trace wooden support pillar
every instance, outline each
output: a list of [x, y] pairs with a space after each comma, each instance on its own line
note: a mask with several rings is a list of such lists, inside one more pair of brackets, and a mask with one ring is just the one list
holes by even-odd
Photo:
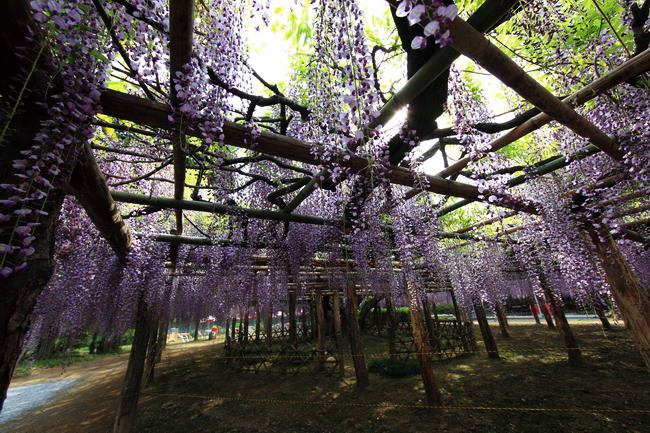
[[244, 321], [244, 315], [243, 310], [240, 314], [239, 326], [238, 331], [239, 331], [238, 336], [238, 340], [239, 344], [243, 344], [244, 342], [244, 331], [243, 327]]
[[317, 339], [318, 361], [318, 367], [319, 371], [325, 371], [325, 365], [326, 355], [325, 357], [326, 324], [322, 293], [320, 289], [317, 289], [315, 295], [317, 330]]
[[335, 290], [332, 299], [333, 320], [334, 324], [334, 330], [336, 345], [339, 361], [339, 367], [340, 375], [343, 377], [345, 373], [345, 367], [344, 346], [342, 332], [342, 328], [340, 312], [341, 308], [339, 295], [338, 290]]
[[142, 293], [139, 298], [136, 320], [135, 332], [120, 399], [113, 429], [113, 433], [129, 433], [133, 431], [142, 378], [144, 370], [150, 331], [150, 314]]
[[228, 346], [230, 342], [230, 319], [228, 318], [226, 319], [225, 328], [225, 345]]
[[396, 358], [396, 334], [398, 325], [397, 320], [396, 313], [393, 301], [390, 292], [386, 296], [386, 302], [388, 321], [388, 343], [389, 353], [391, 358]]
[[198, 314], [196, 320], [195, 324], [194, 339], [195, 342], [198, 341], [200, 324], [201, 316], [199, 315]]
[[530, 309], [536, 323], [536, 324], [541, 325], [541, 323], [538, 312], [537, 311], [537, 305], [535, 304], [530, 303], [529, 306]]
[[540, 305], [539, 300], [539, 299], [536, 295], [535, 298], [536, 299], [544, 317], [547, 324], [548, 328], [554, 330], [556, 329], [552, 316], [548, 310], [546, 300], [542, 299], [543, 302]]
[[476, 315], [477, 320], [482, 336], [487, 353], [489, 358], [494, 359], [500, 359], [497, 345], [490, 328], [485, 312], [484, 308], [480, 300], [475, 300], [474, 304], [474, 308]]
[[369, 380], [368, 371], [363, 350], [363, 346], [361, 341], [359, 324], [357, 316], [357, 308], [358, 310], [356, 291], [353, 283], [349, 281], [347, 289], [347, 302], [348, 324], [348, 335], [350, 342], [350, 348], [357, 381], [357, 388], [360, 390], [366, 388], [369, 384]]
[[267, 347], [271, 347], [273, 339], [273, 308], [272, 304], [269, 304], [267, 313], [266, 322], [266, 341]]
[[431, 347], [435, 347], [437, 345], [435, 339], [436, 337], [433, 322], [430, 311], [428, 299], [425, 292], [422, 297], [422, 302], [423, 312], [426, 328], [429, 343]]
[[438, 406], [441, 404], [442, 399], [433, 371], [433, 364], [431, 354], [431, 350], [426, 333], [426, 326], [422, 314], [415, 284], [415, 282], [407, 279], [406, 284], [406, 292], [409, 304], [411, 328], [417, 352], [421, 375], [425, 391], [428, 404]]
[[494, 305], [495, 314], [497, 318], [499, 325], [502, 337], [506, 338], [510, 338], [509, 332], [507, 328], [507, 324], [504, 310], [500, 302], [495, 301], [493, 305]]
[[289, 291], [289, 336], [290, 344], [296, 349], [298, 341], [297, 336], [297, 330], [296, 309], [297, 295], [295, 290]]
[[[234, 343], [235, 342], [236, 332], [236, 316], [233, 316], [232, 321], [231, 337], [231, 341]], [[239, 342], [241, 342], [240, 340]]]
[[432, 299], [431, 304], [431, 309], [432, 309], [435, 321], [435, 326], [438, 326], [439, 324], [439, 318], [437, 310], [437, 306], [435, 302]]
[[258, 300], [256, 298], [255, 305], [256, 322], [255, 327], [255, 340], [257, 343], [260, 339], [261, 329], [261, 314]]
[[243, 331], [243, 339], [244, 343], [248, 343], [249, 341], [249, 326], [250, 320], [248, 308], [247, 309], [244, 314]]
[[600, 301], [597, 296], [593, 295], [591, 297], [596, 314], [605, 330], [611, 330], [611, 325], [606, 315], [605, 309]]
[[455, 316], [458, 323], [459, 325], [462, 321], [461, 313], [455, 296], [454, 290], [452, 289], [453, 290], [449, 290], [449, 292], [451, 296], [454, 309]]
[[647, 291], [641, 288], [638, 278], [619, 249], [617, 244], [605, 224], [594, 225], [591, 221], [585, 221], [585, 227], [596, 249], [597, 254], [600, 260], [613, 295], [626, 324], [630, 330], [647, 368], [650, 370], [650, 298]]
[[155, 365], [158, 352], [158, 343], [161, 323], [160, 314], [150, 314], [149, 334], [149, 338], [147, 346], [147, 350], [142, 386], [146, 387], [153, 382], [155, 371]]
[[574, 336], [565, 314], [563, 306], [555, 296], [543, 271], [538, 273], [538, 277], [542, 288], [551, 305], [552, 310], [557, 322], [559, 331], [563, 338], [567, 351], [570, 366], [579, 367], [584, 365], [583, 359], [579, 347], [578, 343]]

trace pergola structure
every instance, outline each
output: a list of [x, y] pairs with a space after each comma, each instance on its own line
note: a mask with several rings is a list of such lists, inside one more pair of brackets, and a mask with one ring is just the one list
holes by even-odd
[[[201, 273], [200, 269], [185, 269], [177, 262], [179, 245], [216, 245], [266, 249], [275, 248], [270, 244], [257, 245], [185, 234], [184, 217], [186, 210], [295, 224], [323, 225], [346, 231], [345, 215], [336, 219], [300, 214], [300, 205], [318, 188], [334, 189], [341, 180], [334, 181], [330, 167], [312, 153], [312, 144], [283, 133], [253, 131], [246, 123], [225, 120], [221, 131], [225, 145], [250, 151], [260, 160], [278, 160], [287, 167], [304, 167], [300, 181], [277, 188], [272, 208], [256, 209], [185, 197], [186, 189], [200, 187], [200, 183], [188, 184], [188, 170], [206, 170], [195, 158], [206, 151], [196, 142], [204, 137], [197, 120], [181, 123], [170, 120], [184, 102], [173, 81], [192, 58], [195, 13], [193, 0], [170, 0], [168, 37], [170, 61], [166, 100], [152, 94], [144, 97], [108, 89], [102, 91], [100, 99], [101, 111], [94, 124], [135, 135], [150, 136], [161, 132], [171, 137], [171, 153], [164, 158], [156, 171], [144, 174], [143, 179], [150, 179], [165, 166], [173, 165], [173, 179], [160, 179], [174, 184], [174, 197], [152, 196], [111, 188], [95, 159], [96, 152], [111, 155], [148, 156], [127, 148], [112, 148], [88, 142], [77, 152], [69, 178], [49, 196], [35, 255], [29, 259], [30, 274], [16, 273], [2, 282], [8, 300], [2, 307], [0, 376], [5, 394], [35, 299], [51, 275], [51, 255], [55, 223], [65, 195], [73, 194], [119, 259], [125, 260], [136, 236], [122, 216], [119, 203], [135, 204], [151, 210], [174, 209], [175, 223], [170, 233], [154, 233], [153, 240], [170, 244], [170, 277]], [[506, 123], [489, 126], [495, 133], [507, 131], [490, 142], [484, 155], [499, 150], [554, 120], [591, 143], [572, 155], [557, 155], [522, 169], [526, 174], [508, 180], [507, 187], [514, 187], [601, 152], [616, 161], [623, 161], [625, 153], [617, 142], [576, 111], [578, 107], [620, 85], [650, 71], [650, 49], [645, 49], [568, 97], [559, 98], [547, 90], [483, 35], [500, 24], [520, 2], [511, 0], [488, 0], [466, 21], [457, 16], [449, 25], [451, 45], [433, 50], [405, 85], [388, 100], [374, 120], [363, 128], [363, 134], [332, 159], [347, 170], [346, 177], [370, 178], [377, 175], [374, 161], [357, 151], [368, 143], [374, 131], [387, 124], [401, 108], [419, 105], [418, 98], [446, 75], [453, 61], [463, 54], [505, 84], [535, 108]], [[34, 21], [27, 0], [18, 0], [0, 5], [1, 40], [0, 51], [5, 68], [0, 75], [0, 94], [10, 94], [12, 79], [22, 69], [34, 67], [34, 79], [29, 82], [30, 98], [25, 101], [20, 126], [12, 135], [8, 152], [2, 156], [2, 177], [11, 178], [8, 168], [20, 151], [32, 146], [40, 124], [49, 114], [40, 107], [46, 98], [42, 90], [59, 85], [50, 68], [47, 51], [39, 53], [35, 64], [31, 62], [45, 35], [36, 31], [28, 54], [16, 61], [15, 56]], [[461, 199], [430, 212], [441, 217], [477, 200], [508, 209], [507, 213], [451, 232], [440, 232], [439, 238], [466, 240], [454, 248], [487, 238], [470, 234], [475, 230], [520, 214], [539, 214], [537, 203], [505, 195], [491, 201], [475, 186], [455, 179], [474, 159], [467, 155], [433, 176], [421, 173], [404, 166], [404, 147], [392, 148], [385, 177], [391, 184], [407, 187], [406, 200], [430, 193]], [[584, 230], [590, 236], [619, 307], [649, 368], [650, 364], [650, 299], [644, 294], [606, 225], [584, 220]], [[141, 299], [136, 325], [136, 334], [114, 431], [129, 431], [133, 425], [138, 392], [142, 378], [151, 375], [152, 363], [145, 364], [153, 339], [147, 329], [158, 328]], [[412, 331], [429, 403], [440, 404], [440, 397], [432, 373], [430, 343], [426, 340], [432, 314], [415, 298], [407, 283]], [[317, 301], [317, 315], [321, 314], [323, 293], [328, 294], [327, 274], [338, 267], [354, 273], [352, 259], [342, 264], [314, 258], [313, 265], [321, 267], [304, 283]], [[275, 86], [274, 96], [263, 98], [226, 88], [234, 95], [249, 100], [251, 112], [258, 106], [278, 106], [308, 115], [307, 109], [279, 92]], [[358, 384], [362, 387], [368, 380], [358, 336], [358, 324], [352, 319], [349, 331]], [[616, 236], [649, 246], [650, 240], [635, 229], [648, 224], [644, 218], [622, 224]], [[474, 305], [490, 356], [499, 356], [481, 306]], [[570, 358], [576, 355], [576, 345], [560, 306], [552, 305], [563, 330]], [[345, 295], [353, 317], [363, 286], [352, 283], [333, 298]], [[100, 0], [91, 1], [110, 33], [111, 20]], [[594, 187], [604, 188], [626, 180], [623, 173], [615, 173]], [[132, 61], [113, 32], [113, 42], [123, 62], [130, 67]], [[506, 228], [487, 241], [498, 242], [524, 226]], [[621, 202], [647, 195], [647, 187], [619, 197]], [[620, 218], [648, 211], [647, 204], [614, 215]], [[263, 257], [256, 257], [251, 271], [263, 271], [269, 262]], [[578, 207], [582, 205], [584, 191], [578, 190], [571, 196]], [[290, 302], [295, 302], [297, 282], [288, 286]], [[434, 129], [429, 136], [445, 137], [446, 131]], [[402, 263], [397, 259], [392, 270], [399, 273]], [[115, 1], [128, 9], [129, 2]], [[395, 9], [399, 1], [387, 2]], [[545, 291], [549, 287], [540, 274]], [[429, 290], [439, 289], [433, 281]]]

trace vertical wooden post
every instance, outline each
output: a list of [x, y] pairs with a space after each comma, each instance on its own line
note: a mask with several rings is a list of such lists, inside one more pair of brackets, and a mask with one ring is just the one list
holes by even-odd
[[250, 320], [249, 315], [249, 309], [248, 306], [244, 314], [243, 333], [244, 337], [243, 338], [244, 343], [247, 344], [249, 341], [249, 324]]
[[148, 346], [144, 371], [143, 376], [143, 382], [142, 386], [146, 387], [153, 382], [155, 371], [155, 366], [158, 349], [159, 334], [163, 331], [160, 329], [161, 325], [160, 314], [152, 314], [150, 317], [150, 328]]
[[129, 359], [116, 415], [113, 431], [115, 433], [130, 433], [133, 429], [135, 422], [136, 413], [148, 344], [150, 331], [150, 314], [142, 293], [139, 298], [138, 305], [134, 338], [132, 345]]
[[244, 331], [243, 327], [244, 321], [244, 315], [243, 311], [240, 311], [240, 316], [238, 332], [238, 340], [239, 344], [243, 344], [244, 342]]
[[474, 302], [474, 308], [476, 315], [477, 320], [482, 336], [487, 353], [489, 358], [494, 359], [500, 359], [497, 345], [492, 333], [481, 301], [477, 299]]
[[226, 319], [225, 328], [225, 345], [228, 346], [230, 342], [230, 319], [228, 318]]
[[390, 293], [387, 293], [386, 298], [386, 302], [388, 321], [388, 342], [389, 354], [391, 358], [396, 358], [396, 344], [397, 320], [396, 313], [393, 301]]
[[317, 329], [317, 339], [318, 361], [318, 367], [319, 371], [324, 371], [325, 367], [325, 339], [326, 325], [322, 291], [320, 289], [316, 289], [315, 298]]
[[281, 311], [280, 320], [281, 318], [281, 335], [283, 338], [286, 334], [285, 329], [285, 312], [283, 311]]
[[595, 312], [601, 322], [602, 325], [605, 330], [611, 330], [611, 325], [606, 315], [605, 311], [601, 302], [597, 295], [592, 295], [591, 297]]
[[542, 301], [543, 301], [540, 305], [539, 300], [539, 299], [536, 295], [535, 298], [536, 299], [544, 317], [546, 322], [549, 329], [555, 330], [556, 328], [550, 313], [549, 312], [546, 306], [546, 302], [543, 298]]
[[296, 312], [297, 294], [295, 290], [291, 290], [289, 293], [289, 335], [290, 343], [295, 349], [297, 346], [297, 327]]
[[360, 332], [357, 314], [358, 307], [357, 302], [356, 290], [353, 282], [348, 282], [347, 291], [347, 309], [349, 326], [348, 329], [348, 335], [350, 342], [350, 346], [357, 382], [357, 388], [360, 390], [366, 388], [369, 384], [369, 378], [363, 350], [363, 346], [360, 337]]
[[273, 322], [273, 305], [269, 304], [267, 313], [266, 326], [266, 341], [267, 347], [271, 348], [273, 337], [273, 328], [272, 330]]
[[459, 325], [462, 321], [461, 313], [456, 299], [455, 294], [453, 289], [450, 289], [449, 292], [451, 296], [455, 314], [456, 319]]
[[194, 341], [198, 341], [199, 334], [199, 330], [201, 317], [200, 315], [197, 315], [195, 326], [194, 337]]
[[[231, 341], [234, 342], [235, 342], [236, 332], [236, 314], [232, 319], [231, 337]], [[238, 339], [239, 343], [240, 342], [239, 340], [241, 339]]]
[[259, 304], [259, 302], [256, 298], [255, 305], [256, 322], [255, 327], [255, 340], [257, 343], [260, 339], [261, 329], [261, 314]]
[[332, 299], [333, 305], [332, 307], [333, 311], [333, 317], [335, 338], [338, 356], [339, 358], [339, 367], [341, 376], [343, 377], [345, 373], [345, 365], [344, 348], [342, 332], [342, 328], [340, 312], [341, 308], [339, 295], [338, 290], [335, 289]]
[[580, 349], [577, 341], [574, 336], [571, 328], [566, 318], [563, 306], [555, 296], [546, 277], [542, 271], [538, 273], [538, 278], [545, 295], [548, 299], [551, 305], [552, 310], [557, 322], [559, 331], [563, 338], [567, 351], [570, 366], [578, 367], [583, 366], [583, 361]]
[[502, 306], [499, 301], [495, 301], [493, 305], [494, 305], [495, 314], [497, 318], [499, 325], [502, 337], [506, 338], [510, 338], [510, 335], [508, 331], [507, 326], [505, 315]]
[[431, 317], [427, 295], [426, 293], [423, 293], [422, 300], [423, 313], [425, 322], [428, 339], [430, 346], [433, 347], [437, 346], [435, 339], [435, 332], [432, 318]]
[[407, 278], [406, 285], [406, 292], [409, 304], [410, 316], [410, 322], [419, 362], [421, 375], [427, 399], [428, 404], [437, 406], [441, 404], [441, 396], [433, 371], [433, 366], [430, 347], [426, 337], [425, 325], [420, 308], [415, 282]]
[[535, 304], [529, 303], [529, 307], [536, 323], [536, 324], [541, 325], [541, 323], [538, 312], [537, 311], [537, 305]]
[[437, 310], [437, 306], [435, 302], [432, 299], [431, 304], [431, 308], [433, 312], [435, 322], [435, 326], [438, 326], [439, 324], [439, 318]]

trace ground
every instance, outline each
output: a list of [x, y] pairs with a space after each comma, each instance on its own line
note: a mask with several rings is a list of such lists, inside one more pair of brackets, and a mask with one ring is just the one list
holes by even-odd
[[[606, 333], [594, 322], [574, 322], [573, 327], [585, 351], [586, 367], [578, 369], [569, 367], [558, 334], [540, 325], [512, 323], [510, 340], [500, 338], [496, 325], [492, 328], [501, 349], [502, 361], [490, 361], [483, 352], [435, 366], [443, 393], [446, 410], [411, 407], [426, 404], [419, 376], [391, 380], [371, 373], [371, 386], [363, 392], [356, 391], [353, 370], [348, 359], [345, 378], [306, 376], [273, 376], [228, 372], [215, 359], [221, 350], [221, 343], [205, 342], [170, 346], [166, 351], [155, 384], [144, 390], [139, 403], [137, 432], [421, 432], [435, 430], [453, 432], [650, 432], [650, 375], [631, 343], [628, 331], [620, 327]], [[12, 432], [110, 432], [127, 355], [117, 355], [67, 367], [64, 375], [47, 370], [15, 381], [14, 386], [59, 378], [86, 377], [80, 383], [49, 404], [11, 423], [0, 427]], [[387, 350], [378, 338], [366, 337], [368, 352], [376, 353]], [[487, 407], [526, 409], [526, 410], [480, 410], [475, 407]], [[571, 409], [567, 411], [531, 411], [530, 409]], [[624, 412], [603, 412], [602, 409], [620, 409]], [[646, 413], [625, 412], [640, 409]]]

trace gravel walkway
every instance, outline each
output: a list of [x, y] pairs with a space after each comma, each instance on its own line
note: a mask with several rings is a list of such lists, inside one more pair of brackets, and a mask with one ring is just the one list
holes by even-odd
[[4, 431], [1, 425], [20, 416], [25, 413], [35, 409], [51, 400], [59, 393], [71, 387], [82, 379], [76, 378], [31, 385], [13, 387], [9, 388], [7, 397], [0, 415], [0, 432]]

